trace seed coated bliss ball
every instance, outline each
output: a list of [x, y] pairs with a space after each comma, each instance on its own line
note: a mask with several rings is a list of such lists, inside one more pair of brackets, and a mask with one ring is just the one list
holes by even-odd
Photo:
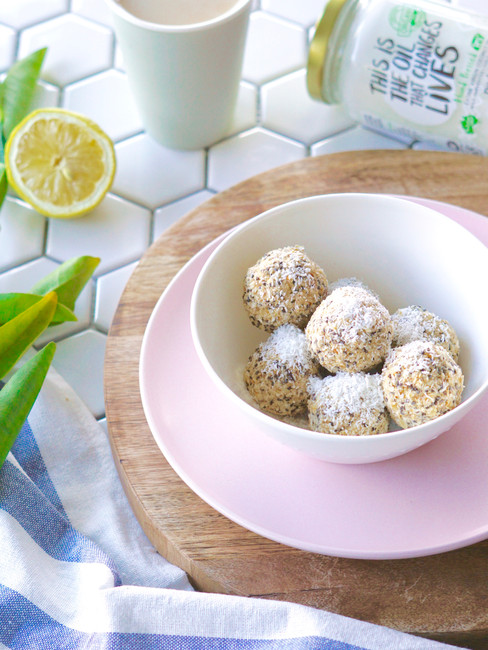
[[329, 284], [328, 294], [329, 294], [338, 289], [345, 287], [355, 287], [360, 288], [373, 294], [377, 298], [378, 298], [377, 294], [373, 291], [363, 282], [359, 279], [354, 277], [344, 277], [346, 278], [341, 278]]
[[304, 248], [300, 246], [289, 246], [270, 251], [248, 269], [245, 277], [243, 300], [251, 322], [257, 327], [270, 332], [283, 324], [290, 323], [303, 329], [316, 308], [327, 295], [328, 283], [324, 271], [306, 255]]
[[295, 326], [287, 324], [279, 327], [262, 343], [258, 347], [249, 359], [244, 372], [244, 380], [249, 393], [263, 410], [271, 414], [284, 417], [298, 415], [305, 412], [308, 398], [307, 383], [311, 376], [318, 375], [320, 370], [318, 365], [312, 360], [303, 331]]
[[443, 346], [427, 341], [414, 341], [403, 346], [392, 349], [384, 365], [382, 372], [382, 385], [386, 406], [391, 416], [400, 427], [407, 428], [422, 424], [446, 413], [459, 405], [464, 385], [464, 378], [461, 368]]
[[439, 344], [449, 352], [456, 362], [459, 355], [459, 340], [456, 333], [450, 324], [445, 320], [426, 310], [419, 306], [414, 305], [399, 309], [392, 315], [393, 327], [393, 334], [392, 347], [399, 347], [416, 340], [424, 340]]
[[345, 286], [334, 290], [320, 305], [311, 317], [305, 331], [312, 356], [331, 373], [368, 371], [383, 362], [389, 352], [393, 329], [390, 314], [372, 293], [359, 287]]
[[374, 435], [387, 432], [389, 424], [389, 419], [385, 406], [381, 385], [381, 378], [379, 374], [352, 373], [340, 373], [323, 378], [310, 378], [308, 388], [310, 397], [308, 402], [309, 422], [312, 429], [323, 433], [354, 436]]

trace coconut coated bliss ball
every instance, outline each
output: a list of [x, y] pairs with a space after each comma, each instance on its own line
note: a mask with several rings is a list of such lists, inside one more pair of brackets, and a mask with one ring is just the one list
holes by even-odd
[[451, 355], [455, 361], [457, 361], [460, 347], [458, 336], [448, 321], [443, 319], [419, 306], [414, 305], [399, 309], [392, 315], [393, 327], [393, 334], [392, 347], [398, 347], [416, 340], [426, 340], [440, 345], [446, 349]]
[[244, 282], [243, 301], [251, 322], [257, 327], [270, 332], [284, 324], [289, 323], [303, 328], [318, 305], [327, 295], [328, 283], [324, 271], [307, 256], [302, 246], [289, 246], [270, 251], [248, 269]]
[[308, 398], [307, 385], [309, 378], [319, 374], [319, 367], [311, 357], [303, 331], [293, 325], [286, 324], [278, 328], [262, 343], [258, 347], [249, 359], [244, 372], [244, 380], [249, 393], [263, 410], [270, 414], [285, 417], [295, 416], [305, 412]]
[[305, 331], [312, 355], [326, 369], [331, 373], [342, 372], [358, 372], [371, 370], [384, 361], [390, 349], [393, 329], [390, 314], [371, 292], [355, 286], [346, 286], [336, 289], [321, 303], [312, 316]]
[[371, 293], [378, 299], [377, 294], [373, 291], [363, 282], [357, 278], [353, 277], [344, 277], [346, 278], [341, 278], [329, 284], [328, 292], [329, 294], [338, 289], [345, 287], [353, 287], [360, 288]]
[[389, 425], [389, 419], [385, 406], [381, 385], [381, 378], [379, 374], [352, 373], [339, 373], [322, 379], [313, 377], [308, 381], [308, 388], [310, 397], [308, 402], [309, 422], [312, 430], [324, 433], [353, 436], [381, 434], [387, 432]]
[[387, 408], [391, 416], [400, 427], [407, 428], [422, 424], [446, 413], [459, 405], [464, 386], [464, 377], [460, 367], [443, 346], [427, 341], [414, 341], [403, 346], [393, 349], [386, 360], [382, 372], [382, 387]]

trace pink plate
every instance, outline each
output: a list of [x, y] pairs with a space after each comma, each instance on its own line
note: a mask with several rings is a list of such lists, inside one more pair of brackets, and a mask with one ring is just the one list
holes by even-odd
[[[164, 292], [154, 310], [144, 336], [140, 365], [140, 382], [143, 405], [150, 428], [161, 451], [182, 480], [206, 502], [231, 520], [254, 532], [278, 542], [307, 551], [348, 558], [383, 559], [418, 557], [455, 549], [488, 538], [488, 398], [484, 400], [455, 427], [427, 445], [398, 458], [368, 465], [338, 465], [311, 459], [254, 430], [222, 396], [205, 373], [194, 350], [189, 326], [189, 305], [194, 284], [202, 265], [218, 242], [213, 242], [189, 261]], [[488, 219], [460, 208], [437, 202], [414, 199], [431, 206], [462, 224], [488, 245]]]

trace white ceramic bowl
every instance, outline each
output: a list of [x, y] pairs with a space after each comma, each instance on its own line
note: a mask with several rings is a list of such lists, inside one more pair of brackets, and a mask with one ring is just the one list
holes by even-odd
[[[227, 398], [264, 433], [299, 451], [323, 460], [340, 463], [368, 463], [392, 458], [419, 447], [451, 428], [473, 407], [488, 387], [488, 249], [472, 234], [454, 221], [427, 207], [410, 201], [384, 195], [362, 194], [336, 194], [311, 197], [278, 206], [246, 222], [232, 231], [213, 252], [201, 272], [194, 288], [191, 307], [191, 327], [194, 344], [205, 369]], [[357, 277], [374, 290], [391, 313], [401, 307], [417, 304], [448, 320], [456, 330], [461, 344], [460, 364], [466, 377], [462, 403], [450, 412], [423, 425], [374, 436], [354, 437], [318, 433], [280, 421], [254, 407], [244, 385], [242, 373], [248, 357], [268, 334], [252, 325], [242, 304], [243, 280], [247, 269], [269, 250], [294, 244], [304, 246], [306, 253], [324, 269], [330, 283], [342, 277]]]

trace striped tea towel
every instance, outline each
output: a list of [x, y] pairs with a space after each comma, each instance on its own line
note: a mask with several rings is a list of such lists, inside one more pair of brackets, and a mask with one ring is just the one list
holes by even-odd
[[184, 573], [157, 554], [133, 516], [118, 478], [105, 432], [59, 375], [51, 370], [35, 405], [0, 473], [0, 647], [35, 650], [81, 649], [248, 650], [374, 650], [432, 650], [453, 647], [299, 605], [256, 599], [193, 592]]

